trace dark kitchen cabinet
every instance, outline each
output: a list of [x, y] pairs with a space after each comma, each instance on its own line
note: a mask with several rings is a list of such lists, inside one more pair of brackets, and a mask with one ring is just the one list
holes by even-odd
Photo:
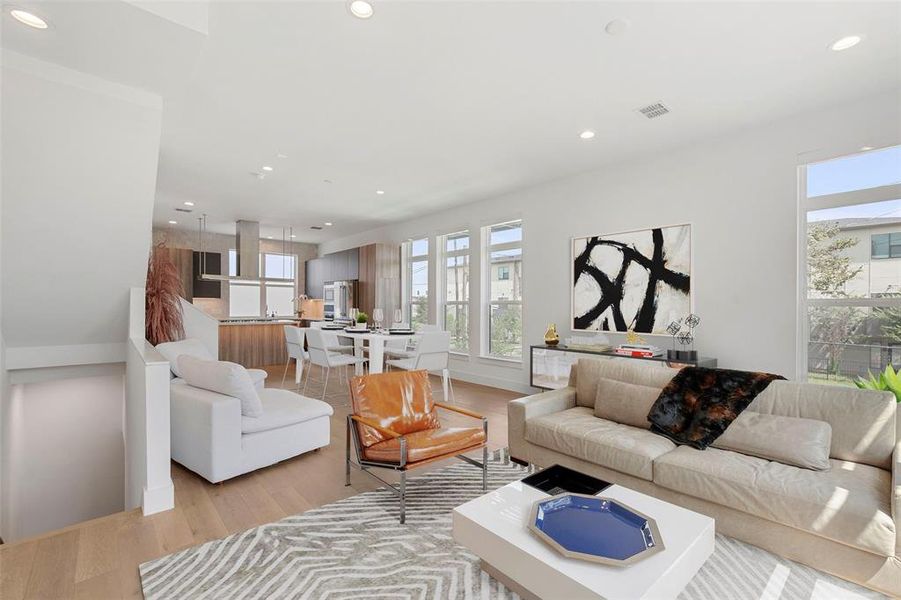
[[329, 254], [319, 258], [306, 261], [305, 265], [306, 285], [306, 294], [312, 298], [323, 298], [323, 284], [338, 281], [356, 281], [359, 277], [359, 248]]
[[202, 257], [200, 252], [193, 251], [193, 298], [221, 298], [221, 281], [213, 281], [200, 279], [201, 272], [204, 272], [209, 275], [221, 275], [221, 257], [220, 253], [205, 252], [203, 258], [205, 258], [205, 270], [201, 270], [201, 261]]

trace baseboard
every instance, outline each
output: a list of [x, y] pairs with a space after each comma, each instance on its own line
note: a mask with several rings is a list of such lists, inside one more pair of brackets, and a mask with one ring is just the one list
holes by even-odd
[[532, 394], [536, 391], [527, 384], [513, 380], [490, 376], [481, 375], [450, 369], [450, 378], [462, 381], [518, 392], [526, 394]]
[[174, 486], [171, 482], [166, 485], [149, 489], [145, 487], [143, 491], [142, 513], [145, 516], [173, 509], [174, 507]]

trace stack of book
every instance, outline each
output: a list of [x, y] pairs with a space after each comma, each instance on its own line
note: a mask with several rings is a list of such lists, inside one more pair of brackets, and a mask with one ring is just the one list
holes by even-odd
[[622, 344], [615, 348], [614, 352], [621, 355], [642, 358], [662, 357], [664, 353], [661, 348], [652, 345], [642, 344]]

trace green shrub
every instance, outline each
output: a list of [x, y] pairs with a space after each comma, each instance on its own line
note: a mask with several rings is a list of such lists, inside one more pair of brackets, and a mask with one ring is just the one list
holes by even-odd
[[872, 372], [868, 372], [869, 377], [865, 379], [859, 376], [854, 382], [856, 386], [862, 389], [868, 389], [892, 392], [895, 396], [897, 401], [901, 403], [901, 375], [894, 370], [893, 366], [889, 364], [882, 373], [877, 376], [873, 376]]
[[361, 311], [357, 314], [356, 321], [358, 323], [367, 323], [369, 318], [368, 314], [365, 314], [367, 313]]

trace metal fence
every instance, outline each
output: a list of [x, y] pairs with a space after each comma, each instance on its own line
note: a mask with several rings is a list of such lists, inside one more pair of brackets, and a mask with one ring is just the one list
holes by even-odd
[[868, 372], [877, 373], [883, 371], [889, 363], [897, 370], [901, 367], [901, 345], [879, 345], [845, 344], [811, 341], [808, 345], [808, 373], [815, 373], [838, 377], [842, 376], [852, 378], [859, 376], [866, 377]]

